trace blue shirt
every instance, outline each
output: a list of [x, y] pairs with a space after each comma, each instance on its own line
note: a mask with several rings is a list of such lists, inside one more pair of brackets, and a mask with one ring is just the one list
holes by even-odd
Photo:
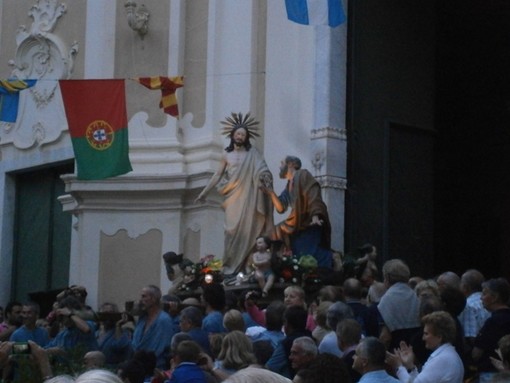
[[253, 318], [247, 312], [243, 312], [242, 315], [245, 325], [245, 330], [250, 327], [257, 326], [259, 326], [259, 324], [253, 320]]
[[67, 350], [74, 348], [78, 346], [84, 347], [86, 351], [93, 351], [98, 350], [98, 346], [97, 341], [95, 337], [96, 326], [93, 321], [86, 321], [87, 324], [90, 330], [89, 332], [85, 333], [81, 331], [76, 327], [67, 327], [63, 330], [58, 333], [56, 337], [47, 344], [45, 348], [58, 347]]
[[186, 333], [192, 338], [193, 342], [194, 341], [198, 344], [199, 344], [203, 351], [210, 355], [211, 355], [210, 344], [208, 334], [205, 330], [204, 330], [200, 328], [196, 327], [191, 329]]
[[327, 353], [332, 354], [338, 357], [342, 357], [342, 351], [339, 349], [337, 336], [335, 331], [331, 331], [325, 335], [320, 343], [318, 347], [318, 351], [320, 354]]
[[175, 334], [179, 332], [181, 332], [180, 323], [180, 315], [173, 316], [169, 314], [171, 319], [172, 319], [173, 325], [173, 333]]
[[292, 333], [285, 336], [278, 344], [269, 360], [267, 361], [266, 366], [268, 369], [290, 379], [293, 379], [296, 371], [294, 371], [289, 360], [290, 352], [294, 340], [302, 336], [306, 336], [311, 338], [311, 333], [307, 330], [298, 330], [290, 332]]
[[202, 329], [209, 333], [223, 333], [227, 332], [223, 325], [223, 314], [218, 311], [212, 311], [206, 315], [203, 319], [202, 324]]
[[175, 368], [170, 379], [166, 382], [173, 383], [207, 383], [203, 370], [194, 363], [186, 362], [182, 362]]
[[280, 341], [274, 351], [272, 355], [266, 364], [266, 368], [287, 378], [291, 379], [291, 373], [288, 366], [289, 360], [282, 341]]
[[385, 370], [375, 370], [377, 371], [372, 371], [367, 373], [362, 376], [358, 383], [400, 383], [399, 379], [394, 378], [388, 374]]
[[132, 346], [134, 351], [143, 350], [153, 351], [156, 355], [157, 359], [157, 368], [164, 369], [167, 367], [171, 341], [173, 334], [173, 324], [169, 315], [161, 310], [157, 317], [147, 329], [145, 328], [147, 323], [147, 316], [140, 317], [136, 325], [132, 341]]
[[264, 340], [268, 340], [270, 341], [273, 348], [274, 350], [277, 347], [279, 342], [285, 338], [285, 334], [281, 331], [272, 331], [266, 330], [257, 335], [253, 337], [251, 337], [252, 342], [260, 341]]
[[131, 345], [131, 341], [129, 337], [129, 330], [122, 330], [122, 336], [118, 339], [115, 338], [115, 329], [111, 329], [104, 334], [100, 337], [97, 337], [99, 349], [105, 356], [105, 361], [106, 365], [111, 366], [115, 366], [122, 362], [126, 360], [131, 356], [132, 350]]
[[36, 343], [42, 347], [46, 346], [49, 342], [49, 336], [47, 330], [41, 327], [37, 327], [32, 330], [30, 330], [24, 325], [16, 330], [11, 334], [10, 341], [15, 342], [26, 342], [30, 340]]

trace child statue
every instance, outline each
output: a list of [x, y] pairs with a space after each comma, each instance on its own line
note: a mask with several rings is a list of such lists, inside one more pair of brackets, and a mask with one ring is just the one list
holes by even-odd
[[251, 266], [255, 269], [254, 276], [262, 291], [262, 296], [267, 297], [269, 290], [273, 287], [275, 276], [272, 269], [272, 255], [270, 249], [271, 245], [271, 241], [268, 237], [260, 236], [255, 241], [256, 252], [251, 255]]

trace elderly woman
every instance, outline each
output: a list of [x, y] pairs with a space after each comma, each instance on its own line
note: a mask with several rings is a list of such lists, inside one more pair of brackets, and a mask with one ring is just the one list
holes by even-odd
[[399, 349], [396, 349], [394, 354], [387, 353], [387, 362], [396, 370], [396, 374], [400, 382], [407, 383], [463, 383], [464, 370], [462, 361], [452, 344], [455, 338], [456, 327], [455, 322], [451, 315], [444, 311], [437, 311], [423, 317], [422, 321], [424, 325], [423, 338], [426, 348], [432, 351], [432, 353], [419, 373], [414, 363], [414, 354], [411, 347], [402, 342]]
[[420, 282], [419, 282], [413, 290], [417, 293], [416, 294], [420, 300], [433, 296], [438, 297], [440, 296], [440, 293], [439, 288], [437, 284], [434, 280], [424, 280]]

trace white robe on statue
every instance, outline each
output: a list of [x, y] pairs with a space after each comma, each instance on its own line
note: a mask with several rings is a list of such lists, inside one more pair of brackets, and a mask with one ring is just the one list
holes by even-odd
[[249, 255], [253, 252], [256, 238], [262, 235], [269, 235], [273, 229], [273, 206], [269, 196], [265, 195], [260, 189], [260, 179], [263, 174], [271, 174], [264, 159], [256, 149], [252, 147], [247, 153], [245, 158], [241, 165], [235, 168], [228, 168], [217, 186], [218, 191], [224, 198], [223, 206], [225, 213], [225, 250], [223, 259], [224, 273], [229, 274], [236, 273], [244, 269], [244, 264]]

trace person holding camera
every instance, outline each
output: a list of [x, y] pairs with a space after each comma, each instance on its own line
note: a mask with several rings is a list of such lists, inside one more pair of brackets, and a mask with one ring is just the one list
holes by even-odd
[[57, 303], [67, 297], [74, 297], [78, 301], [80, 305], [80, 309], [74, 309], [74, 313], [86, 321], [91, 320], [95, 320], [95, 315], [94, 311], [91, 307], [86, 304], [86, 298], [88, 294], [86, 288], [82, 286], [76, 285], [71, 285], [57, 295]]
[[[26, 342], [14, 342], [8, 341], [4, 342], [0, 342], [0, 370], [4, 381], [20, 381], [21, 376], [28, 376], [35, 377], [34, 381], [46, 381], [54, 376], [52, 370], [49, 358], [49, 353], [34, 342], [30, 340]], [[23, 361], [23, 371], [21, 371], [21, 366], [20, 361]]]
[[56, 317], [63, 327], [56, 337], [49, 342], [45, 347], [52, 353], [58, 354], [71, 349], [79, 345], [85, 348], [86, 351], [91, 351], [98, 350], [98, 344], [95, 336], [96, 328], [95, 322], [83, 319], [74, 312], [80, 310], [82, 306], [78, 300], [72, 296], [68, 296], [59, 302], [58, 307], [55, 311]]

